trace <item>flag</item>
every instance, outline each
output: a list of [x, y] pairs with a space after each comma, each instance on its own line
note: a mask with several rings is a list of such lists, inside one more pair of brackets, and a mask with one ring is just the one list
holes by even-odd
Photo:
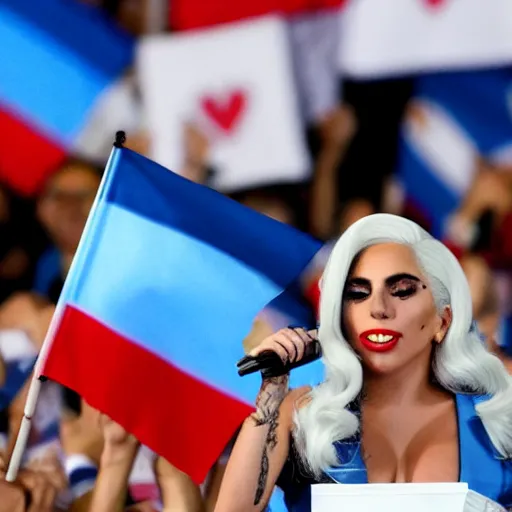
[[52, 330], [55, 334], [47, 358], [43, 357], [36, 371], [78, 392], [92, 406], [104, 412], [131, 432], [143, 443], [200, 482], [250, 411], [259, 386], [259, 375], [239, 378], [235, 363], [243, 355], [242, 341], [259, 311], [294, 284], [322, 244], [304, 234], [246, 208], [208, 188], [196, 184], [127, 149], [114, 149], [105, 176], [60, 299]]
[[181, 31], [207, 27], [271, 14], [278, 14], [293, 15], [340, 7], [344, 4], [346, 0], [251, 0], [243, 2], [236, 0], [225, 0], [221, 2], [205, 2], [201, 0], [172, 0], [169, 10], [170, 27], [175, 31]]
[[431, 222], [434, 234], [439, 237], [443, 235], [446, 218], [459, 204], [471, 183], [480, 158], [492, 163], [510, 165], [512, 161], [512, 67], [492, 69], [426, 74], [417, 78], [415, 95], [406, 114], [399, 154], [398, 174], [405, 187], [407, 194], [428, 218]]
[[48, 175], [74, 147], [75, 142], [86, 125], [92, 108], [102, 94], [121, 74], [132, 61], [134, 46], [132, 39], [117, 29], [104, 16], [100, 10], [75, 0], [45, 0], [39, 3], [28, 0], [0, 0], [0, 131], [2, 139], [0, 146], [0, 180], [7, 183], [17, 191], [26, 194], [34, 194]]

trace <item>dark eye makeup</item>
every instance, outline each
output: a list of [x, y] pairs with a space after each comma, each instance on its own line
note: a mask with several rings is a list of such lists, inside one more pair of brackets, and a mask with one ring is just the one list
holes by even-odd
[[[413, 275], [404, 273], [400, 273], [388, 277], [385, 282], [390, 294], [394, 297], [404, 300], [416, 294], [419, 288], [425, 289], [426, 287], [419, 278]], [[360, 301], [365, 299], [371, 295], [372, 288], [369, 280], [363, 278], [355, 277], [348, 280], [343, 296], [344, 300], [351, 301]]]

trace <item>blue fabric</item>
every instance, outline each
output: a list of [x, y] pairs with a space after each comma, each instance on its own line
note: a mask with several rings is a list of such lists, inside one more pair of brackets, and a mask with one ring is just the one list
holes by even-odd
[[36, 2], [29, 0], [0, 0], [0, 7], [4, 7], [32, 26], [35, 30], [43, 32], [51, 39], [55, 40], [58, 44], [77, 54], [91, 69], [100, 74], [111, 78], [117, 76], [133, 62], [135, 47], [135, 40], [106, 17], [103, 10], [81, 1], [71, 0], [47, 0]]
[[33, 286], [33, 291], [45, 296], [48, 296], [52, 285], [61, 275], [61, 255], [57, 248], [53, 247], [43, 253], [37, 262]]
[[0, 102], [16, 115], [58, 143], [70, 145], [83, 127], [91, 108], [99, 94], [109, 85], [116, 80], [132, 61], [134, 49], [134, 42], [101, 17], [100, 11], [71, 0], [46, 0], [38, 3], [27, 0], [0, 0]]
[[28, 380], [30, 376], [36, 360], [37, 359], [31, 357], [29, 358], [24, 358], [23, 360], [15, 361], [6, 364], [6, 380], [3, 387], [0, 388], [0, 411], [1, 411], [7, 408]]
[[431, 232], [434, 236], [439, 237], [443, 234], [443, 223], [447, 216], [457, 207], [459, 200], [458, 195], [439, 179], [435, 173], [430, 170], [422, 159], [405, 140], [401, 142], [401, 149], [399, 156], [398, 174], [404, 185], [407, 191], [408, 196], [415, 202], [428, 217], [432, 224]]
[[288, 288], [300, 272], [323, 245], [309, 236], [241, 205], [209, 188], [200, 186], [173, 173], [138, 154], [122, 148], [113, 178], [106, 197], [108, 201], [154, 221], [183, 232], [226, 253], [263, 274], [282, 288]]
[[[456, 399], [459, 429], [460, 463], [460, 481], [468, 483], [469, 488], [507, 507], [512, 506], [512, 461], [503, 461], [492, 445], [483, 425], [476, 413], [475, 405], [488, 398], [457, 394]], [[360, 441], [335, 443], [340, 461], [347, 461], [341, 468], [333, 468], [327, 473], [335, 482], [350, 484], [361, 484], [368, 483], [366, 469], [360, 453]], [[299, 503], [289, 508], [289, 512], [310, 512], [310, 489], [305, 489]]]
[[512, 84], [512, 67], [493, 69], [426, 74], [421, 76], [417, 81], [416, 96], [429, 99], [445, 108], [470, 136], [482, 154], [486, 155], [511, 142], [512, 142], [512, 120], [510, 116], [509, 97]]
[[98, 474], [98, 469], [93, 466], [82, 466], [84, 467], [79, 467], [72, 471], [69, 477], [69, 482], [72, 487], [85, 481], [95, 481]]
[[502, 319], [499, 331], [498, 343], [507, 356], [512, 357], [512, 313], [507, 317]]

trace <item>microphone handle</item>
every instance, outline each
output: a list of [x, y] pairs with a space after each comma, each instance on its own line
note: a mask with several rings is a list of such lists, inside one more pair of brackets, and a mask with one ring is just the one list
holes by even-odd
[[285, 364], [275, 352], [271, 351], [265, 351], [255, 357], [247, 356], [237, 363], [239, 376], [244, 376], [260, 370], [263, 378], [271, 378], [287, 374], [293, 369], [303, 366], [320, 358], [322, 354], [320, 344], [317, 340], [307, 345], [304, 355], [300, 360]]

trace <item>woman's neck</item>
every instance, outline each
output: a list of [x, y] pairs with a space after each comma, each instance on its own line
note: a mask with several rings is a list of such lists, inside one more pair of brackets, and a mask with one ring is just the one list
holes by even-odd
[[419, 359], [400, 369], [388, 374], [379, 374], [366, 370], [364, 376], [364, 400], [366, 404], [373, 405], [398, 407], [412, 405], [420, 403], [430, 403], [439, 399], [440, 395], [446, 395], [446, 392], [432, 382], [431, 373], [431, 361], [424, 358], [417, 358]]

